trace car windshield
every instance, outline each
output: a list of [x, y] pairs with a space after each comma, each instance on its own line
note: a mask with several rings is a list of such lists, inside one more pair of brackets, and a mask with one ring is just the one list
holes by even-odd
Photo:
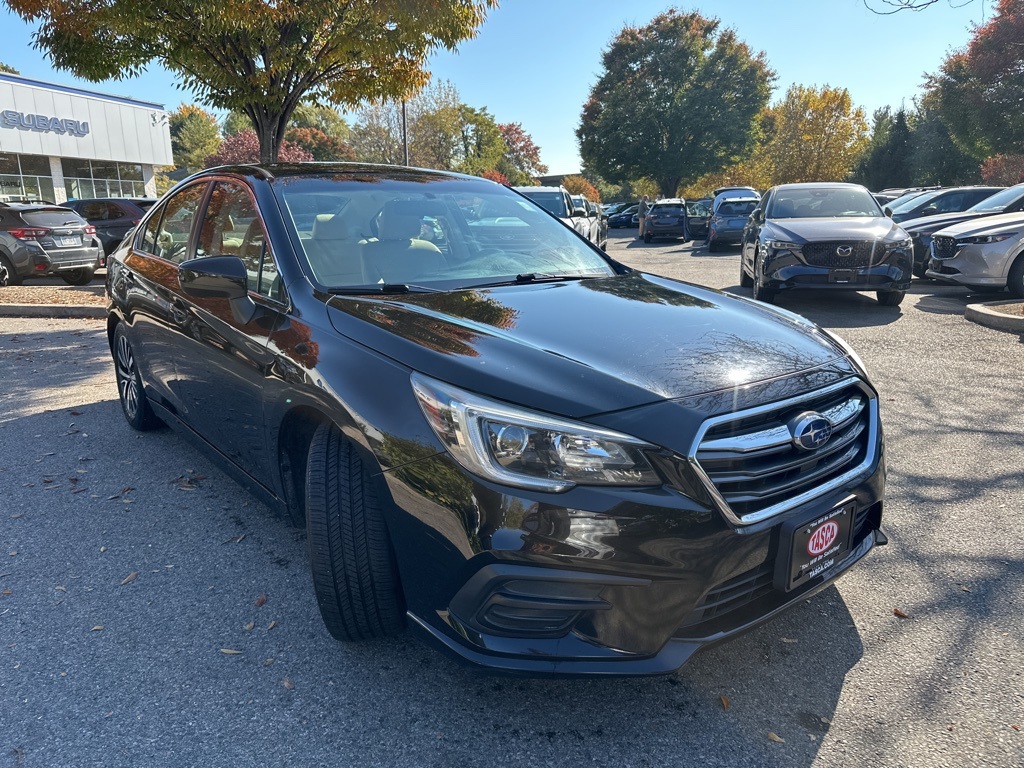
[[878, 205], [865, 189], [853, 187], [799, 187], [801, 188], [779, 189], [773, 197], [766, 215], [774, 219], [799, 218], [863, 217], [880, 217], [882, 213]]
[[684, 212], [684, 204], [655, 204], [650, 211], [650, 215], [654, 216], [659, 215], [668, 215], [681, 216]]
[[721, 202], [718, 209], [717, 215], [732, 217], [749, 215], [757, 205], [759, 201], [753, 200], [729, 200]]
[[70, 209], [60, 208], [27, 210], [22, 213], [23, 220], [30, 226], [49, 228], [67, 226], [82, 226], [87, 223], [76, 213]]
[[565, 217], [569, 214], [565, 209], [563, 194], [552, 191], [522, 191], [522, 193], [541, 206], [556, 216]]
[[915, 195], [914, 197], [903, 202], [895, 201], [889, 204], [889, 206], [893, 213], [903, 213], [914, 210], [934, 199], [946, 190], [934, 190]]
[[1012, 204], [1024, 197], [1024, 185], [1017, 185], [1000, 191], [968, 208], [967, 210], [972, 212], [993, 213], [1000, 212]]
[[537, 205], [502, 186], [485, 181], [409, 173], [398, 178], [355, 172], [328, 175], [283, 177], [272, 183], [316, 281], [328, 288], [382, 290], [381, 285], [446, 290], [469, 287], [492, 282], [575, 277], [609, 276], [615, 273], [607, 261], [572, 230], [550, 216]]
[[892, 200], [887, 204], [891, 209], [895, 211], [896, 207], [901, 206], [907, 202], [920, 196], [926, 193], [922, 190], [916, 190], [914, 191], [908, 192]]

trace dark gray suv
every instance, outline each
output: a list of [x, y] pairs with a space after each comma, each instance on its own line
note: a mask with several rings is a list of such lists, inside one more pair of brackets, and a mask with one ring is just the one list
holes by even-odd
[[27, 278], [57, 275], [70, 285], [84, 285], [91, 281], [96, 270], [102, 265], [103, 249], [97, 237], [95, 228], [71, 209], [43, 202], [33, 203], [0, 203], [0, 263], [8, 272], [7, 283], [16, 286]]

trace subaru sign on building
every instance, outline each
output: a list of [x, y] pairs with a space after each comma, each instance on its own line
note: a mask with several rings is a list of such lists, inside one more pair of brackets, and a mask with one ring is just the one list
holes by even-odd
[[154, 167], [173, 165], [167, 114], [163, 105], [39, 81], [11, 74], [0, 74], [0, 200], [39, 199], [60, 203], [75, 198], [156, 196]]

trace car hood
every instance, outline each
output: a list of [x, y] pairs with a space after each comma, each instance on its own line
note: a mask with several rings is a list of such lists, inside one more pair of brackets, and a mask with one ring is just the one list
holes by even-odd
[[791, 240], [801, 242], [848, 239], [853, 240], [881, 239], [894, 240], [905, 239], [908, 235], [888, 217], [829, 217], [827, 218], [808, 218], [774, 219], [768, 221], [762, 233], [776, 239], [787, 241]]
[[541, 283], [472, 290], [380, 297], [334, 296], [327, 302], [331, 322], [340, 333], [426, 375], [496, 398], [573, 417], [579, 417], [744, 386], [821, 366], [844, 356], [840, 348], [808, 320], [752, 301], [651, 275], [631, 274], [559, 283]]
[[945, 227], [951, 226], [963, 221], [967, 221], [992, 214], [963, 211], [951, 213], [932, 215], [908, 220], [900, 225], [910, 234], [929, 234]]
[[1016, 212], [1012, 213], [986, 216], [981, 220], [973, 220], [961, 222], [944, 228], [934, 233], [936, 235], [958, 237], [1000, 233], [1024, 226], [1024, 212]]

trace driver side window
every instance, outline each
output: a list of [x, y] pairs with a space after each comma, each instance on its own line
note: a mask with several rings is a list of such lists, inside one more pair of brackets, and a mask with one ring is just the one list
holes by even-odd
[[184, 188], [167, 201], [156, 236], [155, 255], [170, 262], [177, 264], [192, 258], [188, 252], [190, 236], [199, 206], [203, 198], [207, 184], [201, 183]]

